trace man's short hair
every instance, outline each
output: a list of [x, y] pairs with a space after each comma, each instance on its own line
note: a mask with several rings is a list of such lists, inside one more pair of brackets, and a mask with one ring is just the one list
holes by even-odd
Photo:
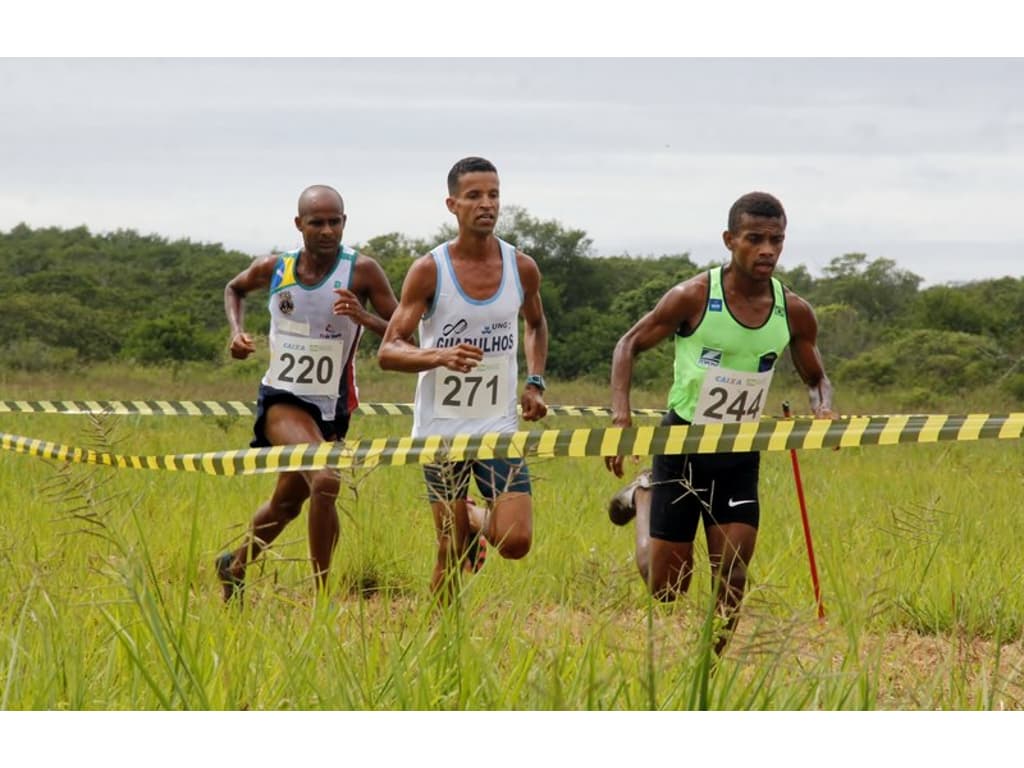
[[728, 231], [734, 234], [739, 231], [740, 219], [743, 214], [768, 218], [781, 218], [785, 224], [786, 216], [785, 211], [780, 201], [771, 194], [763, 192], [751, 192], [740, 197], [730, 208], [728, 218]]
[[447, 178], [447, 182], [449, 195], [454, 196], [457, 191], [460, 177], [466, 174], [476, 172], [490, 172], [497, 173], [496, 167], [489, 161], [480, 157], [466, 157], [456, 162], [450, 170]]

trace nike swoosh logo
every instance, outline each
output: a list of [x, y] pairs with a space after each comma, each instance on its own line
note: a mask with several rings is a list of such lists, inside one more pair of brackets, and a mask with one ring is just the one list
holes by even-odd
[[752, 499], [736, 501], [729, 497], [728, 502], [728, 506], [731, 508], [736, 507], [742, 505], [755, 503], [757, 499]]

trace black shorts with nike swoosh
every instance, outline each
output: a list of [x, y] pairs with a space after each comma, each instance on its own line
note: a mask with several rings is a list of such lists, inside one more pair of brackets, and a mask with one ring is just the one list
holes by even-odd
[[[650, 537], [673, 542], [690, 543], [694, 540], [699, 522], [702, 518], [705, 527], [730, 523], [744, 523], [757, 528], [759, 524], [758, 484], [760, 452], [739, 453], [658, 455], [653, 457], [652, 493], [650, 523]], [[662, 426], [688, 424], [671, 409], [662, 419]]]

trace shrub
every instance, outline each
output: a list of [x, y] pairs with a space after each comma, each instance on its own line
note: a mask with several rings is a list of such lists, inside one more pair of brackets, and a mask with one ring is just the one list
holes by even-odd
[[143, 320], [129, 333], [122, 355], [143, 364], [152, 364], [177, 361], [211, 361], [219, 358], [222, 345], [221, 338], [198, 327], [192, 318], [179, 316], [165, 316]]
[[34, 372], [49, 370], [67, 371], [77, 366], [79, 362], [79, 355], [76, 349], [68, 347], [52, 346], [35, 338], [26, 338], [11, 341], [2, 348], [2, 357], [6, 367], [13, 369]]
[[893, 339], [838, 366], [836, 378], [850, 384], [864, 384], [874, 388], [897, 387], [906, 390], [921, 388], [944, 394], [952, 394], [991, 383], [994, 376], [1007, 369], [1010, 361], [996, 343], [988, 338], [960, 332], [928, 330], [915, 330], [897, 335]]

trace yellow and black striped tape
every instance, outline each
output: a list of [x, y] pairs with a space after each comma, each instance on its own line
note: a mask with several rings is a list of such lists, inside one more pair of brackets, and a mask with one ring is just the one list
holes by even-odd
[[[0, 413], [39, 413], [77, 415], [247, 416], [254, 416], [256, 412], [255, 402], [230, 401], [101, 400], [21, 401], [17, 400], [1, 400]], [[354, 413], [361, 415], [413, 415], [413, 403], [361, 403]], [[610, 408], [599, 406], [548, 405], [549, 414], [571, 416], [610, 416]], [[665, 413], [664, 409], [633, 409], [632, 414], [636, 416], [659, 416]]]
[[1004, 414], [860, 416], [841, 421], [810, 419], [767, 421], [739, 424], [523, 431], [449, 437], [388, 438], [161, 456], [131, 456], [93, 451], [0, 432], [0, 449], [67, 462], [110, 466], [118, 468], [200, 472], [216, 475], [241, 475], [335, 467], [341, 468], [430, 463], [471, 458], [642, 456], [661, 454], [801, 450], [843, 447], [989, 439], [1020, 439], [1024, 431], [1024, 412]]
[[76, 415], [148, 415], [185, 416], [250, 416], [255, 414], [255, 403], [231, 401], [100, 400], [20, 401], [16, 400], [0, 400], [0, 413], [38, 413]]

